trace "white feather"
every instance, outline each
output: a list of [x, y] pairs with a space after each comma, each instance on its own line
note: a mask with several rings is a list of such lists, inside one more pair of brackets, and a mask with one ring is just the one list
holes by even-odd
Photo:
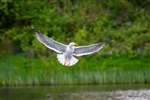
[[71, 66], [77, 63], [78, 61], [78, 59], [72, 56], [71, 60], [70, 58], [69, 66]]
[[64, 65], [65, 61], [64, 56], [63, 54], [57, 54], [57, 58], [60, 63]]
[[66, 66], [71, 66], [77, 63], [78, 62], [78, 58], [77, 60], [76, 58], [72, 56], [72, 58], [67, 61], [67, 64], [65, 64], [65, 58], [64, 54], [57, 54], [57, 58], [60, 63]]

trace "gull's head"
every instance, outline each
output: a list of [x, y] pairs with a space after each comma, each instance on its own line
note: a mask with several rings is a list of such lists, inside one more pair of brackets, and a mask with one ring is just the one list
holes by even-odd
[[76, 46], [77, 44], [73, 42], [70, 42], [69, 45], [72, 46]]

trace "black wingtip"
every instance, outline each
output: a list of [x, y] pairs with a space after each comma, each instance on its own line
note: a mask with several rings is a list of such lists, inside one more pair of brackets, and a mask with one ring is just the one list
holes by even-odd
[[35, 33], [37, 34], [41, 34], [41, 32], [36, 31]]
[[99, 46], [104, 47], [106, 44], [103, 42], [98, 43]]
[[34, 33], [39, 36], [42, 36], [42, 33], [37, 31]]
[[35, 35], [39, 40], [44, 37], [42, 33], [40, 32], [35, 32]]
[[103, 42], [102, 41], [101, 46], [105, 46], [107, 44]]

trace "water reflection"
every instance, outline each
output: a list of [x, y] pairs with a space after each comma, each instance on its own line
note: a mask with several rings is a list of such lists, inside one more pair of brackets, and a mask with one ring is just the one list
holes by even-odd
[[72, 86], [65, 85], [61, 86], [42, 86], [26, 87], [1, 87], [0, 90], [0, 100], [150, 100], [150, 89], [149, 87], [150, 85], [84, 85]]

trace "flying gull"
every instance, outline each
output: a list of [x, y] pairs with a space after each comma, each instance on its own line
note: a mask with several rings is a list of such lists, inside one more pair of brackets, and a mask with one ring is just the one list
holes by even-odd
[[78, 59], [76, 57], [87, 55], [92, 54], [99, 51], [100, 50], [104, 47], [104, 44], [100, 43], [90, 45], [84, 46], [76, 46], [76, 43], [72, 42], [68, 44], [70, 45], [66, 45], [56, 41], [51, 38], [48, 37], [39, 32], [36, 32], [36, 36], [38, 40], [48, 48], [56, 52], [57, 54], [57, 58], [59, 62], [63, 65], [67, 66], [71, 66], [77, 63], [78, 61]]

